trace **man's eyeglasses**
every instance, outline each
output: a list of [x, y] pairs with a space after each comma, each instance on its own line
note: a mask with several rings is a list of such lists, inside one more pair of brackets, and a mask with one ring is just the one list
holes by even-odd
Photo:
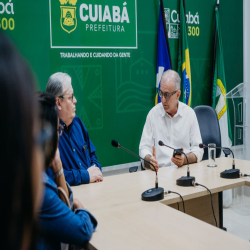
[[178, 90], [175, 91], [171, 93], [166, 93], [168, 92], [163, 93], [159, 88], [158, 93], [161, 98], [163, 98], [163, 95], [165, 99], [168, 100], [172, 97], [171, 96], [175, 94]]
[[60, 137], [62, 135], [64, 130], [64, 126], [61, 124], [60, 124], [58, 129], [57, 130], [59, 134]]
[[57, 96], [60, 98], [70, 98], [70, 99], [73, 104], [74, 98], [74, 93], [73, 93], [69, 95], [65, 95]]

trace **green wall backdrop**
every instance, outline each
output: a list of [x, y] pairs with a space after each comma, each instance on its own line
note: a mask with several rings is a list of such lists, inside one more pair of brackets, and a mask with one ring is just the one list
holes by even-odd
[[[47, 0], [39, 1], [21, 0], [2, 0], [0, 4], [0, 27], [9, 34], [24, 56], [28, 60], [36, 75], [39, 89], [44, 90], [49, 76], [54, 72], [61, 71], [69, 73], [72, 77], [72, 82], [77, 102], [77, 114], [83, 120], [96, 147], [98, 157], [103, 166], [114, 165], [137, 161], [134, 157], [111, 147], [110, 140], [115, 139], [132, 151], [137, 152], [142, 131], [146, 116], [154, 103], [156, 72], [156, 53], [159, 6], [158, 0], [70, 0]], [[192, 85], [192, 106], [209, 105], [212, 66], [214, 19], [214, 6], [218, 0], [186, 0], [186, 12], [189, 16], [189, 34], [188, 41], [190, 50]], [[243, 81], [243, 4], [241, 0], [220, 0], [220, 14], [223, 42], [225, 67], [228, 91]], [[172, 58], [173, 68], [177, 69], [178, 27], [179, 0], [164, 0], [167, 25], [169, 29], [171, 54]], [[88, 10], [92, 7], [93, 11], [96, 3], [98, 15], [97, 20], [93, 21], [95, 17], [92, 12], [92, 21]], [[99, 53], [111, 53], [112, 57], [97, 57]], [[120, 14], [112, 15], [113, 5]], [[66, 21], [72, 21], [71, 25], [67, 26]], [[90, 16], [86, 22], [81, 19]]]

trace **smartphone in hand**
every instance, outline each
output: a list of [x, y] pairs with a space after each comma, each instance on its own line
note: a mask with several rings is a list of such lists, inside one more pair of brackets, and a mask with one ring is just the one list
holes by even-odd
[[181, 152], [183, 151], [182, 148], [178, 148], [180, 149], [174, 149], [173, 153], [173, 157], [175, 157], [177, 155], [181, 155], [182, 153]]

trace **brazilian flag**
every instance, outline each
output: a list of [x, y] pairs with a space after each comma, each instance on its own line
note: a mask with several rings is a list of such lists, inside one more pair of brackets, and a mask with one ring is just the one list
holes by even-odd
[[183, 88], [184, 93], [183, 96], [183, 102], [189, 106], [191, 106], [192, 91], [191, 78], [191, 73], [190, 62], [189, 51], [187, 35], [186, 17], [185, 12], [185, 5], [183, 0], [180, 0], [180, 29], [179, 46], [178, 67], [178, 71], [181, 76], [182, 76]]
[[222, 41], [220, 25], [219, 12], [218, 5], [216, 5], [215, 10], [216, 23], [215, 38], [215, 47], [214, 51], [215, 51], [214, 74], [213, 82], [212, 99], [212, 106], [216, 111], [219, 122], [221, 134], [221, 143], [223, 147], [230, 147], [232, 144], [232, 137], [230, 121], [228, 107], [228, 103], [226, 97], [227, 92], [224, 66], [223, 53]]

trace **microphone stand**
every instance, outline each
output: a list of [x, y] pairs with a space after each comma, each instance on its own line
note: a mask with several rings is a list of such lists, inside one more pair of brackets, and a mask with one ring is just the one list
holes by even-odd
[[138, 155], [120, 145], [119, 143], [114, 140], [112, 140], [111, 144], [115, 147], [120, 148], [138, 158], [146, 162], [152, 166], [153, 166], [154, 170], [155, 170], [156, 174], [155, 188], [152, 188], [147, 190], [142, 193], [141, 198], [144, 201], [158, 201], [163, 199], [164, 197], [164, 189], [160, 187], [158, 187], [158, 177], [157, 172], [155, 167], [151, 162], [144, 159]]
[[183, 176], [180, 178], [176, 180], [176, 184], [179, 186], [193, 186], [193, 182], [195, 182], [195, 177], [191, 176], [190, 177], [190, 172], [188, 159], [186, 154], [183, 151], [182, 154], [184, 154], [186, 158], [188, 166], [187, 167], [187, 176]]
[[157, 143], [161, 146], [165, 146], [179, 152], [185, 156], [186, 157], [187, 165], [188, 165], [187, 168], [187, 176], [183, 176], [180, 178], [176, 180], [176, 184], [179, 186], [193, 186], [193, 182], [195, 182], [195, 177], [191, 176], [190, 175], [189, 163], [187, 155], [182, 151], [178, 150], [175, 149], [167, 145], [166, 145], [161, 141], [160, 141]]

